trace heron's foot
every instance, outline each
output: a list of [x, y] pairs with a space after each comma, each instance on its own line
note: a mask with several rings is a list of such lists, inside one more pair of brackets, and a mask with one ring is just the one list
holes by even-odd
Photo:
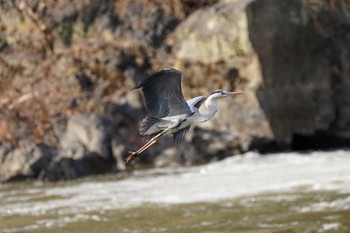
[[139, 153], [131, 151], [130, 152], [129, 150], [128, 155], [125, 159], [125, 164], [129, 164], [131, 161], [137, 157]]

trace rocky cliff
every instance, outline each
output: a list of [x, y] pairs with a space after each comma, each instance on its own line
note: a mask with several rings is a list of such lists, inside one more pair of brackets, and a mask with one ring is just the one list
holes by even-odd
[[169, 166], [198, 164], [220, 159], [250, 150], [269, 151], [298, 149], [325, 149], [349, 146], [350, 140], [350, 1], [255, 0], [145, 1], [116, 1], [112, 0], [96, 1], [65, 1], [49, 2], [38, 0], [17, 0], [12, 2], [0, 1], [0, 179], [4, 181], [28, 178], [38, 178], [46, 180], [69, 179], [94, 174], [124, 170], [123, 158], [128, 150], [132, 150], [144, 143], [136, 130], [145, 112], [140, 93], [128, 91], [137, 83], [151, 73], [166, 67], [175, 67], [183, 71], [183, 90], [186, 98], [209, 94], [213, 89], [240, 90], [245, 92], [244, 96], [220, 103], [221, 110], [218, 117], [211, 122], [193, 128], [185, 143], [179, 147], [174, 146], [169, 137], [142, 155], [134, 166]]

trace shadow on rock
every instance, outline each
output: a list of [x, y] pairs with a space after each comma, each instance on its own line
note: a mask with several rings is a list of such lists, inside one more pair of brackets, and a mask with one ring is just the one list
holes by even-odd
[[113, 161], [104, 158], [95, 153], [91, 153], [85, 150], [78, 158], [72, 157], [68, 157], [64, 155], [60, 155], [53, 159], [49, 165], [42, 170], [39, 176], [39, 179], [44, 180], [54, 181], [61, 180], [67, 180], [86, 176], [94, 174], [99, 174], [113, 171], [114, 165]]

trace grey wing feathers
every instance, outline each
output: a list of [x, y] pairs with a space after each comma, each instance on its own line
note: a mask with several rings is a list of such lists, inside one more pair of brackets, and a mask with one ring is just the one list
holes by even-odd
[[185, 137], [188, 132], [190, 128], [190, 126], [187, 127], [182, 129], [173, 134], [173, 139], [175, 143], [180, 144], [184, 141]]
[[165, 69], [153, 74], [139, 83], [137, 85], [134, 89], [141, 88], [144, 96], [148, 115], [157, 118], [163, 118], [167, 116], [171, 116], [179, 114], [190, 114], [191, 111], [184, 98], [182, 94], [181, 81], [181, 72], [175, 69]]
[[158, 118], [150, 117], [151, 116], [146, 116], [143, 120], [140, 126], [140, 129], [139, 130], [141, 135], [145, 135], [147, 130], [155, 124], [160, 121]]

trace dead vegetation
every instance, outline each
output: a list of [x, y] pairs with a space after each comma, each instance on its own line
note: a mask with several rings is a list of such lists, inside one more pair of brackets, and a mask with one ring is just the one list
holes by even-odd
[[[159, 27], [159, 21], [165, 22], [159, 33], [170, 33], [174, 26], [197, 8], [215, 3], [217, 0], [189, 1], [169, 1], [149, 0], [139, 1], [129, 0], [117, 1], [111, 0], [101, 1], [70, 1], [16, 0], [9, 2], [0, 2], [0, 32], [2, 39], [0, 46], [0, 141], [8, 141], [15, 145], [22, 140], [28, 140], [47, 143], [55, 143], [54, 126], [56, 120], [69, 116], [78, 111], [96, 112], [103, 115], [103, 104], [110, 101], [122, 101], [133, 84], [133, 77], [137, 78], [145, 74], [167, 62], [164, 56], [159, 59], [155, 50], [152, 40], [158, 40], [155, 44], [161, 44], [168, 41], [166, 36], [157, 34], [150, 36], [148, 40], [142, 41], [142, 33], [148, 34], [148, 28], [155, 24]], [[144, 18], [130, 13], [139, 9], [148, 9], [142, 14]], [[158, 18], [152, 18], [155, 12]], [[165, 51], [161, 46], [160, 50]]]

